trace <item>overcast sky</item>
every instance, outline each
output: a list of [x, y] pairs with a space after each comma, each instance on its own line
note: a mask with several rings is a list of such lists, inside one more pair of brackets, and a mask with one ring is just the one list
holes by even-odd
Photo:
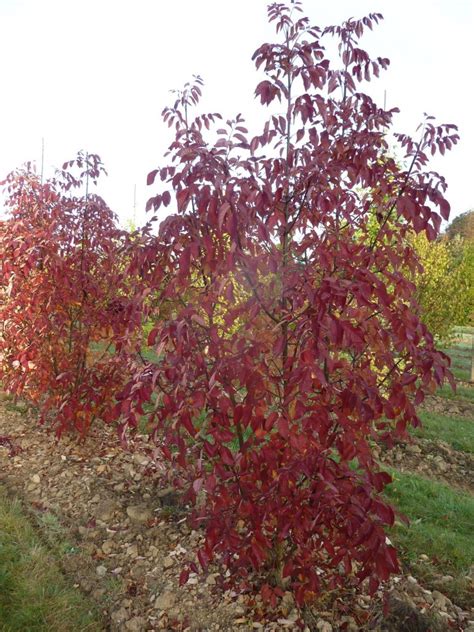
[[[45, 173], [73, 157], [81, 149], [100, 154], [110, 174], [99, 191], [124, 222], [133, 217], [134, 188], [136, 184], [136, 221], [143, 221], [145, 200], [154, 192], [146, 187], [146, 174], [163, 162], [162, 155], [170, 141], [168, 130], [161, 123], [160, 112], [171, 100], [169, 89], [178, 88], [193, 74], [200, 74], [206, 82], [202, 110], [218, 112], [230, 117], [241, 111], [253, 125], [258, 119], [258, 107], [252, 95], [258, 78], [250, 58], [260, 43], [274, 39], [272, 28], [266, 22], [266, 0], [17, 0], [0, 0], [0, 60], [2, 87], [0, 102], [0, 177], [27, 160], [41, 161], [41, 142], [45, 138]], [[370, 53], [391, 58], [391, 66], [370, 89], [382, 106], [385, 89], [388, 107], [400, 106], [401, 113], [396, 120], [396, 130], [413, 133], [425, 112], [435, 115], [440, 122], [458, 123], [462, 142], [442, 160], [433, 162], [433, 167], [447, 177], [453, 216], [474, 207], [472, 187], [474, 136], [472, 82], [474, 18], [472, 0], [306, 0], [305, 9], [313, 23], [323, 26], [376, 11], [384, 13], [385, 21], [361, 43]]]

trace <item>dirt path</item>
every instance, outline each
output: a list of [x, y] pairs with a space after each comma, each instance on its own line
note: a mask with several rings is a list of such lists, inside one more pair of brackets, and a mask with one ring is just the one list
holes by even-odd
[[83, 591], [100, 603], [111, 630], [127, 630], [139, 632], [151, 629], [180, 629], [192, 621], [194, 629], [232, 629], [234, 622], [245, 610], [235, 602], [231, 593], [218, 594], [215, 576], [193, 577], [184, 588], [178, 588], [180, 563], [198, 542], [200, 535], [188, 529], [173, 505], [171, 495], [156, 488], [152, 482], [150, 460], [146, 455], [146, 443], [136, 442], [137, 453], [124, 453], [113, 433], [107, 430], [89, 437], [83, 446], [64, 436], [58, 445], [49, 433], [21, 414], [7, 411], [4, 405], [0, 413], [0, 435], [9, 435], [22, 452], [10, 459], [7, 448], [0, 448], [0, 482], [25, 501], [40, 525], [52, 527], [72, 552], [61, 557], [62, 566]]
[[[426, 410], [425, 411], [437, 413], [448, 416], [464, 418], [474, 422], [474, 402], [462, 398], [456, 399], [450, 399], [437, 395], [430, 395], [419, 408], [420, 411]], [[464, 385], [470, 388], [474, 388], [471, 383], [464, 383], [457, 381], [458, 385]]]
[[[446, 441], [412, 437], [412, 441], [408, 443], [398, 443], [390, 450], [380, 450], [379, 457], [382, 462], [403, 471], [416, 473], [428, 478], [438, 480], [474, 495], [474, 455], [454, 449]], [[453, 400], [434, 395], [427, 398], [420, 408], [421, 411], [429, 412], [470, 421], [474, 424], [474, 403], [465, 399], [457, 399]]]
[[455, 450], [444, 441], [419, 438], [414, 438], [410, 444], [399, 444], [389, 451], [380, 451], [379, 455], [381, 462], [396, 468], [402, 472], [411, 472], [419, 474], [426, 478], [438, 480], [446, 483], [453, 487], [474, 495], [474, 455]]
[[425, 590], [414, 578], [394, 577], [391, 615], [387, 620], [381, 616], [381, 599], [372, 600], [364, 595], [346, 594], [330, 604], [320, 603], [303, 623], [290, 594], [286, 594], [280, 610], [267, 617], [259, 600], [237, 595], [224, 587], [225, 580], [216, 573], [191, 577], [185, 587], [179, 588], [178, 581], [182, 561], [189, 557], [202, 535], [189, 529], [172, 490], [156, 483], [160, 476], [150, 458], [149, 449], [143, 437], [136, 440], [134, 453], [124, 452], [110, 428], [93, 433], [82, 446], [65, 436], [58, 445], [44, 427], [39, 429], [29, 412], [13, 411], [11, 403], [3, 402], [0, 406], [0, 435], [8, 435], [21, 451], [11, 458], [7, 446], [0, 447], [0, 483], [21, 499], [47, 538], [53, 536], [56, 550], [60, 550], [63, 569], [79, 589], [92, 596], [100, 605], [106, 622], [105, 629], [115, 631], [144, 632], [148, 630], [319, 630], [325, 632], [340, 630], [409, 630], [405, 623], [407, 612], [418, 621], [420, 631], [431, 629], [426, 616], [435, 611], [455, 630], [469, 629], [467, 621], [474, 618], [474, 613], [464, 612], [440, 593]]

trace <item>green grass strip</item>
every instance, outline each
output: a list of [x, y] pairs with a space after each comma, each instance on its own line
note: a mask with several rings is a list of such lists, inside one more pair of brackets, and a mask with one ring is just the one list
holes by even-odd
[[79, 592], [67, 583], [50, 551], [41, 542], [17, 501], [10, 500], [4, 490], [0, 486], [0, 631], [5, 632], [70, 632], [76, 630], [83, 632], [98, 632], [104, 629], [96, 617], [91, 606]]
[[474, 402], [474, 387], [457, 386], [455, 393], [450, 386], [446, 384], [440, 388], [436, 391], [436, 395], [450, 400]]
[[386, 494], [391, 502], [411, 520], [410, 525], [397, 525], [392, 530], [391, 536], [401, 552], [403, 558], [410, 562], [415, 561], [422, 554], [426, 554], [444, 574], [462, 574], [467, 573], [474, 560], [474, 497], [451, 488], [447, 485], [412, 474], [389, 470], [395, 481], [386, 488]]
[[424, 426], [418, 428], [412, 429], [411, 433], [415, 436], [435, 441], [440, 440], [447, 443], [456, 450], [474, 454], [474, 421], [460, 417], [456, 418], [430, 412], [421, 412], [420, 417]]

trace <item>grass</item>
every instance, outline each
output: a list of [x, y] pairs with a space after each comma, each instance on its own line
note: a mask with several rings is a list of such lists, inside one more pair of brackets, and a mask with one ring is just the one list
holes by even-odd
[[471, 365], [472, 343], [471, 336], [461, 336], [453, 343], [453, 347], [440, 349], [451, 357], [451, 370], [456, 378], [465, 381], [469, 381], [470, 377]]
[[456, 333], [460, 333], [474, 335], [474, 326], [470, 326], [466, 325], [467, 326], [459, 326], [455, 327], [455, 329]]
[[436, 395], [451, 400], [463, 401], [474, 402], [474, 388], [467, 386], [468, 387], [461, 386], [457, 386], [456, 391], [452, 390], [451, 386], [447, 385], [444, 385], [436, 391]]
[[469, 381], [471, 372], [471, 363], [474, 328], [466, 327], [460, 327], [456, 329], [455, 337], [451, 345], [447, 348], [440, 349], [452, 358], [451, 370], [457, 379], [465, 381]]
[[466, 351], [456, 349], [454, 352], [450, 350], [449, 354], [451, 358], [452, 363], [450, 368], [456, 379], [458, 379], [467, 382], [470, 380], [471, 368], [471, 351], [466, 352]]
[[[387, 498], [411, 520], [409, 526], [397, 522], [389, 535], [399, 550], [400, 557], [409, 570], [428, 587], [440, 589], [460, 606], [473, 607], [472, 585], [466, 576], [474, 562], [474, 496], [434, 480], [429, 480], [415, 473], [400, 472], [390, 469], [394, 482], [386, 488]], [[424, 427], [411, 430], [415, 436], [435, 441], [442, 440], [458, 451], [474, 454], [474, 419], [460, 418], [424, 411], [420, 415]], [[455, 376], [459, 379], [466, 380], [470, 378], [471, 342], [470, 331], [461, 332], [457, 330], [458, 337], [451, 348], [444, 350], [451, 358]], [[438, 395], [454, 401], [474, 401], [474, 388], [460, 385], [454, 393], [448, 385], [436, 391]], [[440, 574], [453, 577], [448, 581], [440, 581]], [[429, 562], [420, 561], [421, 554], [428, 556]]]
[[[398, 522], [388, 533], [399, 551], [400, 557], [408, 568], [430, 588], [439, 588], [459, 605], [466, 607], [473, 607], [472, 584], [466, 576], [474, 562], [474, 498], [470, 495], [454, 490], [447, 485], [412, 474], [390, 471], [395, 481], [387, 487], [385, 492], [391, 502], [405, 515], [411, 520], [409, 526]], [[451, 576], [451, 580], [440, 585], [439, 573]], [[421, 563], [419, 557], [424, 554], [429, 558], [429, 563]]]
[[[456, 378], [463, 381], [469, 381], [471, 373], [472, 341], [472, 335], [474, 335], [474, 328], [471, 333], [463, 333], [459, 331], [462, 328], [457, 328], [457, 337], [449, 348], [440, 349], [451, 357], [451, 370]], [[466, 400], [474, 402], [474, 388], [467, 386], [458, 386], [455, 393], [450, 386], [446, 384], [437, 391], [436, 394], [450, 400]]]
[[38, 514], [36, 521], [41, 532], [42, 536], [50, 550], [52, 550], [55, 554], [60, 556], [68, 554], [69, 555], [77, 552], [77, 548], [68, 541], [67, 538], [68, 532], [61, 524], [57, 516], [50, 512], [46, 511], [46, 512]]
[[81, 594], [66, 581], [59, 568], [56, 560], [47, 547], [43, 545], [34, 529], [23, 512], [19, 503], [9, 498], [4, 490], [0, 487], [0, 631], [5, 632], [68, 632], [76, 630], [83, 632], [98, 632], [104, 629], [97, 614]]
[[28, 406], [24, 403], [10, 401], [5, 404], [5, 409], [9, 412], [15, 412], [23, 414], [28, 410]]
[[447, 485], [433, 480], [429, 480], [417, 475], [391, 471], [394, 481], [387, 487], [386, 494], [402, 513], [408, 516], [412, 523], [408, 526], [403, 525], [395, 527], [393, 535], [409, 561], [413, 561], [423, 554], [437, 560], [438, 565], [446, 572], [467, 573], [474, 560], [474, 539], [471, 535], [474, 531], [474, 498], [451, 488]]
[[418, 428], [412, 429], [411, 433], [415, 436], [422, 438], [433, 440], [443, 440], [456, 450], [474, 454], [474, 422], [463, 418], [456, 418], [429, 412], [421, 412], [420, 417], [424, 426]]

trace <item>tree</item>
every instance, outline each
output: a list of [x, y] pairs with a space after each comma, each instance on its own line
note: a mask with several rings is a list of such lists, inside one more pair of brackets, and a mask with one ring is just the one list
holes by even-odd
[[447, 237], [451, 240], [458, 236], [470, 243], [474, 242], [474, 210], [471, 209], [453, 219], [446, 231]]
[[[320, 590], [368, 578], [371, 591], [399, 567], [394, 549], [386, 540], [383, 526], [393, 524], [394, 513], [379, 494], [391, 478], [376, 465], [371, 448], [373, 440], [390, 440], [418, 421], [415, 406], [449, 375], [447, 357], [436, 350], [432, 336], [417, 314], [413, 287], [405, 271], [416, 271], [416, 254], [407, 240], [408, 233], [425, 231], [431, 241], [438, 233], [442, 217], [448, 218], [444, 179], [426, 170], [427, 153], [450, 149], [458, 139], [454, 125], [434, 125], [428, 116], [417, 142], [405, 135], [396, 135], [410, 165], [405, 169], [387, 156], [386, 135], [396, 109], [385, 111], [357, 87], [389, 65], [387, 58], [371, 59], [357, 43], [366, 28], [372, 28], [381, 18], [379, 13], [324, 29], [311, 26], [297, 1], [290, 6], [271, 4], [267, 12], [281, 38], [279, 43], [261, 45], [252, 58], [266, 76], [255, 89], [261, 103], [273, 109], [261, 134], [250, 138], [242, 114], [223, 123], [219, 114], [190, 115], [201, 94], [201, 78], [187, 85], [162, 115], [176, 134], [169, 151], [170, 164], [149, 173], [148, 185], [160, 178], [163, 188], [148, 201], [151, 210], [176, 200], [176, 211], [162, 222], [157, 236], [138, 252], [131, 269], [140, 272], [163, 305], [171, 302], [177, 307], [151, 329], [148, 342], [155, 352], [156, 361], [134, 369], [134, 376], [119, 395], [115, 413], [125, 425], [135, 426], [145, 404], [154, 403], [148, 418], [163, 454], [174, 464], [173, 477], [195, 505], [194, 520], [205, 528], [207, 542], [198, 555], [204, 569], [215, 555], [247, 584], [250, 570], [266, 573], [261, 594], [272, 603], [288, 584], [301, 604]], [[322, 41], [334, 35], [339, 45], [339, 62], [328, 59]], [[377, 231], [370, 237], [369, 218], [376, 208]], [[393, 231], [391, 219], [404, 218], [404, 226]], [[217, 123], [217, 141], [205, 133]], [[236, 301], [236, 287], [246, 289]]]
[[[455, 218], [449, 226], [446, 232], [447, 237], [451, 245], [458, 252], [458, 260], [464, 271], [467, 291], [466, 293], [467, 305], [467, 317], [465, 321], [457, 324], [466, 324], [474, 325], [474, 210], [471, 209]], [[471, 369], [470, 381], [474, 383], [474, 334], [472, 340]]]
[[[3, 388], [17, 396], [23, 396], [40, 407], [43, 421], [50, 415], [59, 435], [65, 430], [74, 429], [84, 435], [94, 420], [103, 417], [114, 401], [114, 393], [126, 379], [119, 355], [110, 353], [112, 339], [118, 344], [133, 325], [130, 285], [125, 275], [125, 235], [117, 228], [115, 216], [101, 198], [88, 192], [88, 186], [96, 181], [103, 169], [98, 156], [79, 153], [78, 158], [65, 164], [62, 171], [44, 184], [31, 170], [19, 170], [9, 175], [4, 183], [8, 192], [7, 206], [10, 214], [0, 225], [0, 250], [2, 254], [0, 266], [0, 378]], [[83, 191], [82, 195], [74, 195], [78, 189]]]
[[413, 238], [413, 243], [422, 268], [414, 275], [413, 279], [416, 286], [416, 298], [419, 303], [421, 317], [432, 333], [441, 341], [447, 341], [451, 336], [456, 325], [467, 325], [472, 317], [473, 307], [473, 286], [472, 282], [474, 269], [469, 253], [473, 246], [458, 238], [451, 240], [440, 239], [430, 242], [422, 232]]

